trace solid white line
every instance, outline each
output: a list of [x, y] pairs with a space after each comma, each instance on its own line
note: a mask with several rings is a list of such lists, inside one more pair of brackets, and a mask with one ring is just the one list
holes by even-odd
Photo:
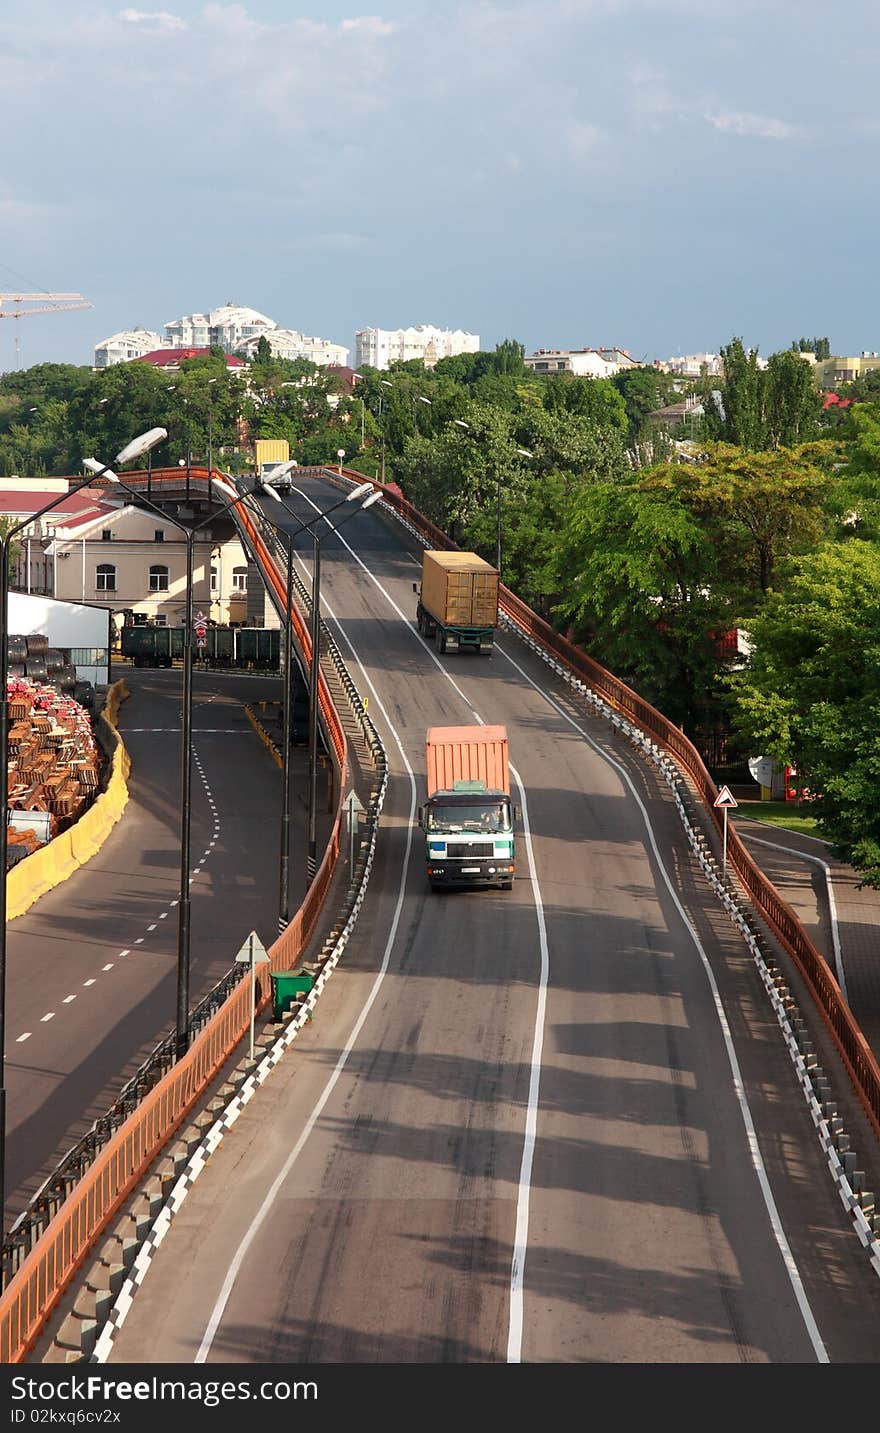
[[724, 1008], [710, 963], [697, 933], [680, 900], [659, 851], [647, 812], [625, 767], [601, 747], [548, 693], [543, 691], [509, 654], [499, 649], [514, 668], [587, 741], [597, 754], [616, 770], [628, 788], [639, 809], [653, 854], [666, 888], [697, 951], [709, 985], [723, 1037], [734, 1088], [745, 1130], [749, 1152], [763, 1198], [770, 1225], [818, 1362], [825, 1363], [830, 1361], [805, 1291], [777, 1209], [761, 1154]]
[[517, 1208], [510, 1281], [507, 1362], [521, 1363], [524, 1314], [524, 1276], [528, 1242], [531, 1179], [537, 1135], [537, 1123], [547, 995], [549, 980], [549, 952], [543, 906], [534, 858], [525, 790], [518, 772], [511, 767], [518, 786], [521, 804], [525, 843], [539, 928], [540, 962], [540, 976], [534, 1028], [524, 1140], [517, 1195]]
[[742, 838], [805, 860], [821, 867], [824, 873], [832, 935], [835, 971], [843, 997], [849, 1005], [836, 905], [830, 866], [818, 856], [813, 856], [794, 847], [790, 847], [755, 836], [751, 832], [740, 829], [740, 834]]
[[[517, 1210], [510, 1283], [508, 1362], [519, 1362], [521, 1358], [523, 1319], [524, 1275], [527, 1250], [531, 1178], [536, 1137], [547, 986], [549, 979], [549, 953], [543, 907], [526, 816], [527, 808], [524, 789], [517, 772], [511, 767], [520, 791], [533, 896], [539, 933], [540, 967], [530, 1069], [529, 1092], [517, 1197]], [[337, 534], [345, 547], [403, 622], [459, 696], [477, 724], [484, 725], [484, 719], [463, 692], [447, 669], [375, 575], [367, 567], [341, 534]], [[304, 570], [308, 570], [302, 558], [297, 555]], [[345, 631], [337, 621], [340, 632]]]
[[397, 900], [380, 967], [368, 996], [332, 1073], [295, 1144], [252, 1221], [230, 1264], [219, 1295], [213, 1308], [193, 1363], [202, 1363], [206, 1361], [240, 1269], [252, 1242], [271, 1211], [278, 1193], [305, 1145], [340, 1077], [383, 982], [388, 969], [404, 902], [406, 877], [412, 842], [412, 834], [417, 801], [415, 777], [399, 736], [388, 716], [371, 681], [360, 667], [395, 739], [410, 781], [410, 807], [405, 849], [402, 863]]

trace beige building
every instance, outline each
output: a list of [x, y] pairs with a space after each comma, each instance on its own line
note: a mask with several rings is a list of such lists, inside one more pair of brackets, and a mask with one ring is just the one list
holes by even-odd
[[[103, 512], [67, 526], [58, 525], [46, 547], [47, 585], [56, 598], [111, 607], [114, 612], [129, 610], [155, 625], [180, 626], [185, 620], [187, 543], [179, 529], [168, 519], [133, 505], [110, 508], [107, 504]], [[230, 624], [279, 626], [278, 616], [265, 595], [257, 569], [249, 564], [244, 549], [232, 530], [229, 518], [218, 517], [217, 526], [206, 526], [196, 536], [193, 548], [193, 608], [220, 625]]]
[[814, 361], [814, 372], [821, 391], [831, 391], [839, 384], [852, 382], [869, 372], [880, 369], [880, 353], [873, 351], [864, 351], [857, 357], [833, 356], [827, 359]]

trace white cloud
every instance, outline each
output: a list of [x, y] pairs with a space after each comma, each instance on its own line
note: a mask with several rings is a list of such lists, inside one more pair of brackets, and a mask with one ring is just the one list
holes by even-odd
[[592, 123], [582, 122], [573, 122], [567, 129], [566, 138], [569, 149], [574, 156], [583, 157], [594, 151], [602, 137], [602, 130]]
[[132, 8], [128, 8], [120, 11], [119, 18], [124, 22], [144, 27], [154, 33], [169, 34], [182, 31], [188, 29], [186, 21], [165, 11], [155, 12], [142, 12]]
[[800, 127], [788, 123], [777, 118], [742, 112], [722, 112], [704, 115], [706, 122], [720, 131], [742, 137], [750, 137], [780, 140], [802, 139], [804, 132]]

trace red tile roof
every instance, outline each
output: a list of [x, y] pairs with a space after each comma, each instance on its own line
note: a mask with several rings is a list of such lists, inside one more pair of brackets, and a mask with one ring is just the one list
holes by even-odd
[[[133, 361], [145, 362], [157, 367], [166, 367], [177, 366], [183, 361], [197, 357], [208, 356], [210, 352], [209, 348], [199, 347], [189, 348], [164, 348], [152, 351]], [[246, 361], [235, 355], [226, 354], [225, 359], [227, 368], [242, 368], [247, 366]]]
[[[0, 514], [24, 516], [38, 512], [54, 495], [43, 490], [29, 488], [23, 484], [21, 488], [0, 490]], [[94, 515], [101, 511], [115, 511], [115, 508], [106, 508], [98, 496], [83, 491], [72, 495], [53, 494], [60, 499], [56, 506], [44, 515], [50, 520], [78, 518], [90, 513]]]

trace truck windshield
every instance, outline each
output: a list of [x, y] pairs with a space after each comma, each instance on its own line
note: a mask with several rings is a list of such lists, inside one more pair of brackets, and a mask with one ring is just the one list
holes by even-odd
[[427, 827], [429, 831], [446, 833], [463, 831], [493, 834], [510, 832], [511, 827], [509, 806], [505, 803], [469, 804], [429, 805], [427, 812]]

